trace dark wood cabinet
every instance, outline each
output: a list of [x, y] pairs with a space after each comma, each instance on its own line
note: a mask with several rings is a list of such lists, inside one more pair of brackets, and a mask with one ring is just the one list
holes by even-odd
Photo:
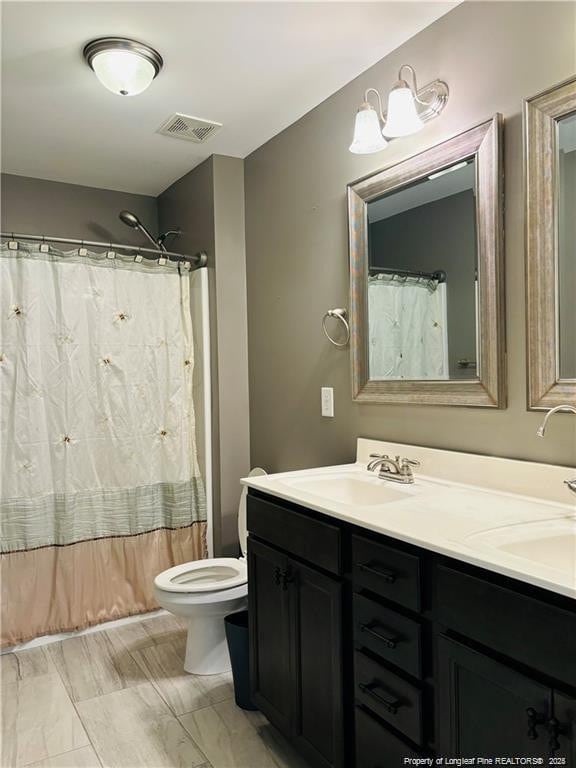
[[541, 757], [547, 765], [550, 758], [555, 758], [558, 764], [573, 765], [575, 755], [573, 735], [576, 710], [576, 699], [566, 697], [549, 686], [482, 653], [441, 635], [438, 639], [440, 748], [441, 753], [457, 756]]
[[253, 700], [260, 709], [292, 742], [312, 765], [322, 768], [340, 768], [344, 767], [342, 671], [342, 586], [341, 581], [306, 565], [272, 547], [250, 538], [248, 545], [250, 631], [251, 635], [251, 675]]
[[294, 674], [293, 737], [298, 748], [316, 766], [343, 766], [343, 748], [342, 643], [342, 584], [337, 580], [291, 560], [289, 564], [289, 571], [293, 586], [292, 597]]
[[551, 689], [479, 652], [441, 635], [438, 639], [439, 678], [439, 709], [440, 753], [453, 756], [512, 757], [547, 757], [549, 750], [545, 726], [552, 715], [553, 693]]
[[291, 622], [288, 590], [284, 588], [283, 575], [287, 570], [288, 558], [275, 549], [256, 541], [250, 540], [248, 548], [250, 637], [251, 635], [250, 653], [252, 696], [254, 702], [273, 724], [285, 733], [291, 728], [292, 666], [290, 643]]
[[321, 768], [393, 768], [404, 764], [405, 758], [442, 756], [456, 758], [539, 758], [543, 764], [576, 768], [576, 605], [571, 600], [413, 546], [336, 521], [287, 502], [252, 494], [248, 499], [251, 671], [254, 701], [312, 765]]

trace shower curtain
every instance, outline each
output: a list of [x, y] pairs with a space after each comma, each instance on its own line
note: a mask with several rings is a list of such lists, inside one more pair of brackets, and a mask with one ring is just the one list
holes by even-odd
[[369, 379], [437, 379], [449, 379], [447, 319], [446, 284], [435, 281], [401, 277], [396, 275], [380, 274], [370, 278], [368, 289], [369, 319]]
[[192, 391], [193, 359], [188, 271], [162, 259], [157, 262], [111, 252], [98, 254], [82, 248], [70, 252], [13, 242], [0, 247], [0, 413], [1, 447], [0, 503], [2, 618], [2, 645], [12, 645], [40, 635], [86, 627], [100, 622], [155, 609], [152, 580], [157, 573], [177, 563], [205, 557], [206, 501], [196, 455]]

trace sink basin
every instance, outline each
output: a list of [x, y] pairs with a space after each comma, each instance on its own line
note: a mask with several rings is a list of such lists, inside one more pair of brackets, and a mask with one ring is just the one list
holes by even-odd
[[333, 501], [350, 506], [375, 506], [385, 504], [404, 499], [411, 495], [416, 494], [421, 490], [418, 483], [403, 485], [380, 479], [371, 474], [349, 473], [337, 473], [286, 478], [281, 481], [283, 485]]
[[528, 561], [549, 567], [567, 574], [573, 574], [576, 584], [576, 518], [562, 518], [550, 520], [500, 527], [472, 535], [468, 539], [484, 545], [510, 554]]

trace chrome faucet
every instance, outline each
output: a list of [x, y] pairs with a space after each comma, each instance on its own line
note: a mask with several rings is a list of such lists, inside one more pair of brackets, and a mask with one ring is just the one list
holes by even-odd
[[413, 467], [420, 467], [420, 462], [398, 456], [393, 459], [386, 455], [374, 454], [370, 454], [371, 461], [367, 464], [367, 470], [372, 471], [379, 470], [378, 477], [389, 481], [407, 484], [414, 483]]
[[[552, 415], [558, 412], [570, 412], [576, 414], [576, 407], [568, 404], [562, 404], [551, 409], [547, 412], [543, 421], [536, 433], [538, 437], [544, 437], [548, 421]], [[564, 481], [570, 491], [576, 494], [576, 478]]]
[[537, 437], [544, 437], [548, 421], [552, 415], [558, 412], [570, 412], [576, 414], [576, 407], [568, 404], [560, 405], [553, 408], [548, 411], [541, 425], [537, 431]]

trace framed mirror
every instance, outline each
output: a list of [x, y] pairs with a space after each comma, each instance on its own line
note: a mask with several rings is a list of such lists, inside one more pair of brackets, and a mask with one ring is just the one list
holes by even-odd
[[351, 350], [353, 399], [364, 402], [470, 406], [505, 408], [504, 311], [502, 260], [502, 209], [501, 116], [495, 118], [348, 187], [351, 290]]
[[548, 409], [564, 403], [576, 402], [576, 89], [576, 77], [526, 101], [524, 108], [525, 158], [527, 320], [528, 380], [528, 409]]

